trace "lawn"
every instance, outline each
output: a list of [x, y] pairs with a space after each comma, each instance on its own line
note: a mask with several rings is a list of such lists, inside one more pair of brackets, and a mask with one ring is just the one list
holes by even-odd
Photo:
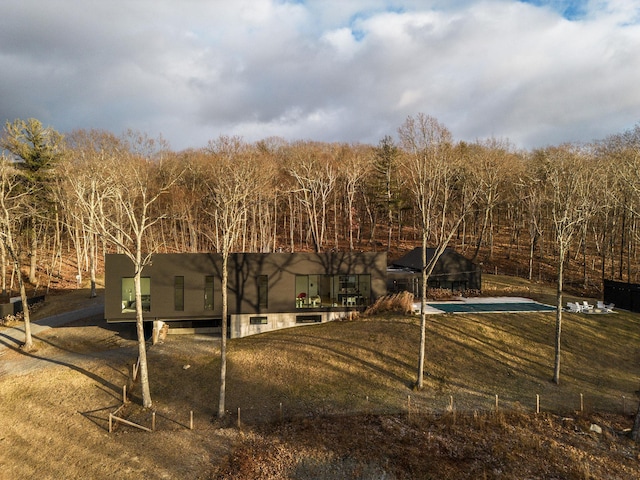
[[[636, 409], [640, 359], [640, 316], [626, 312], [604, 315], [564, 314], [561, 385], [552, 384], [555, 322], [554, 312], [449, 314], [428, 316], [425, 389], [413, 390], [417, 366], [420, 317], [387, 315], [294, 328], [228, 341], [227, 417], [216, 421], [219, 374], [219, 340], [202, 336], [169, 336], [166, 342], [149, 348], [150, 377], [154, 406], [158, 415], [157, 432], [148, 433], [120, 425], [114, 434], [107, 433], [108, 413], [116, 408], [135, 355], [135, 344], [130, 331], [120, 331], [103, 323], [92, 325], [81, 323], [51, 330], [36, 340], [42, 367], [21, 375], [3, 375], [0, 365], [0, 462], [9, 478], [212, 478], [596, 478], [631, 478], [640, 475], [639, 450], [625, 435]], [[523, 284], [492, 289], [498, 296], [506, 291], [547, 302], [553, 289]], [[134, 389], [129, 415], [150, 422], [150, 413], [137, 408], [138, 392]], [[19, 362], [22, 354], [14, 351], [3, 355], [2, 362]], [[589, 432], [592, 422], [603, 427], [602, 435]], [[190, 410], [194, 412], [195, 430], [187, 429]], [[535, 414], [537, 394], [542, 413]]]

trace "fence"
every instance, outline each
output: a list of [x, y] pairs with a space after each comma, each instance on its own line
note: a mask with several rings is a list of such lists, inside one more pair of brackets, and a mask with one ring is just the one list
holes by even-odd
[[[281, 402], [262, 406], [231, 406], [227, 411], [227, 423], [233, 423], [240, 429], [246, 426], [256, 426], [262, 424], [300, 420], [306, 418], [328, 416], [389, 415], [404, 415], [408, 418], [423, 416], [437, 416], [451, 413], [468, 414], [488, 414], [496, 412], [531, 414], [551, 413], [565, 416], [569, 415], [607, 412], [627, 416], [633, 415], [638, 407], [638, 397], [633, 394], [609, 400], [605, 410], [601, 405], [602, 399], [581, 393], [563, 396], [538, 394], [517, 400], [498, 394], [479, 396], [471, 396], [463, 394], [457, 396], [452, 394], [429, 398], [424, 398], [418, 393], [395, 398], [377, 399], [366, 396], [352, 399], [351, 406], [340, 405], [333, 402], [321, 402], [311, 405]], [[169, 418], [161, 413], [155, 411], [147, 412], [146, 423], [130, 421], [122, 412], [128, 401], [125, 387], [123, 389], [123, 405], [109, 415], [109, 432], [111, 433], [118, 423], [149, 432], [156, 431], [156, 416], [161, 417], [173, 426], [177, 425], [186, 429], [194, 430], [194, 411], [185, 412], [182, 419]], [[210, 419], [213, 413], [211, 408], [205, 408], [205, 412], [199, 412], [200, 417]], [[564, 408], [558, 408], [560, 399]]]
[[604, 280], [604, 299], [605, 303], [613, 303], [618, 308], [638, 313], [640, 310], [640, 285], [609, 280]]
[[[130, 426], [143, 431], [152, 432], [156, 430], [156, 417], [158, 416], [157, 411], [151, 411], [150, 427], [143, 425], [139, 422], [132, 421], [124, 417], [126, 408], [130, 403], [127, 393], [127, 387], [125, 383], [122, 389], [122, 404], [113, 412], [109, 412], [108, 423], [108, 429], [109, 433], [113, 432], [117, 424], [122, 424]], [[188, 425], [182, 425], [186, 428], [193, 430], [194, 428], [194, 418], [193, 411], [189, 411], [189, 421]], [[135, 384], [139, 367], [139, 359], [138, 362], [132, 366], [132, 379]], [[169, 419], [175, 424], [181, 425], [182, 424], [174, 419]]]
[[227, 414], [236, 417], [238, 425], [249, 425], [322, 416], [336, 416], [369, 414], [374, 415], [431, 415], [436, 416], [454, 412], [463, 414], [488, 413], [497, 411], [538, 414], [545, 413], [564, 415], [605, 412], [627, 416], [634, 414], [638, 406], [638, 398], [633, 394], [622, 396], [609, 402], [606, 409], [601, 408], [601, 400], [582, 393], [564, 397], [563, 408], [558, 408], [558, 399], [540, 394], [536, 394], [530, 398], [517, 400], [498, 394], [489, 395], [472, 399], [465, 395], [444, 395], [434, 398], [425, 399], [418, 394], [409, 394], [394, 401], [392, 405], [388, 403], [380, 403], [366, 396], [351, 407], [337, 406], [329, 402], [306, 409], [297, 404], [283, 404], [260, 407], [252, 406], [231, 407]]

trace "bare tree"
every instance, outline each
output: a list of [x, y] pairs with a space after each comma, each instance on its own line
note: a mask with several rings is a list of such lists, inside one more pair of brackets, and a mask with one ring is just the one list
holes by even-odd
[[527, 215], [527, 219], [529, 236], [529, 249], [528, 278], [531, 282], [533, 276], [534, 256], [539, 240], [544, 234], [545, 225], [544, 218], [545, 206], [548, 200], [544, 171], [539, 164], [532, 159], [527, 164], [525, 171], [521, 174], [517, 181], [516, 190], [520, 195], [520, 203], [523, 205]]
[[580, 231], [581, 225], [588, 220], [592, 210], [590, 203], [590, 185], [594, 175], [594, 165], [590, 165], [585, 161], [584, 154], [576, 146], [565, 145], [536, 152], [537, 160], [541, 166], [551, 210], [555, 241], [558, 253], [557, 262], [556, 319], [555, 340], [555, 354], [553, 380], [558, 385], [560, 381], [561, 348], [564, 277], [564, 271], [567, 253], [576, 233]]
[[289, 174], [297, 181], [299, 199], [307, 214], [315, 251], [320, 252], [323, 248], [326, 225], [327, 203], [336, 181], [337, 177], [336, 171], [332, 164], [325, 158], [320, 158], [319, 152], [314, 151], [313, 145], [298, 145], [296, 157], [288, 169]]
[[227, 150], [218, 148], [219, 142], [210, 142], [208, 150], [211, 154], [211, 175], [207, 177], [207, 198], [210, 203], [208, 212], [216, 221], [221, 231], [219, 248], [222, 258], [222, 277], [221, 281], [222, 301], [222, 317], [220, 383], [218, 410], [218, 417], [223, 418], [225, 414], [227, 352], [228, 282], [228, 262], [229, 256], [237, 242], [247, 214], [247, 210], [250, 200], [256, 191], [260, 176], [260, 165], [255, 159], [255, 155], [243, 146], [235, 144], [238, 148]]
[[[452, 138], [448, 129], [434, 118], [420, 113], [416, 117], [408, 117], [399, 130], [400, 141], [404, 151], [401, 159], [402, 167], [419, 214], [422, 240], [422, 283], [420, 344], [416, 388], [422, 389], [424, 384], [424, 367], [426, 343], [426, 302], [428, 282], [435, 266], [465, 216], [465, 208], [452, 209], [453, 196], [462, 192], [461, 186], [457, 184], [461, 167], [452, 153]], [[435, 246], [433, 256], [427, 258], [428, 242], [431, 237]], [[462, 196], [471, 200], [473, 196]]]
[[58, 203], [62, 205], [67, 221], [67, 227], [73, 234], [77, 257], [79, 282], [82, 277], [82, 253], [84, 250], [89, 269], [90, 283], [90, 298], [96, 297], [96, 273], [98, 261], [98, 233], [97, 220], [107, 187], [105, 182], [108, 178], [106, 170], [122, 148], [118, 139], [108, 132], [92, 130], [90, 131], [76, 131], [67, 137], [68, 154], [60, 166], [60, 171], [65, 173], [59, 175]]
[[13, 265], [14, 270], [17, 274], [23, 311], [25, 328], [25, 341], [21, 348], [26, 351], [30, 351], [33, 347], [33, 342], [30, 323], [30, 314], [25, 284], [21, 270], [20, 254], [18, 250], [19, 246], [16, 238], [18, 234], [21, 222], [33, 214], [29, 197], [32, 190], [24, 188], [23, 177], [10, 160], [4, 155], [0, 155], [0, 237], [4, 250], [8, 253]]
[[[166, 193], [179, 177], [179, 173], [168, 175], [160, 169], [161, 160], [161, 152], [154, 154], [147, 148], [127, 148], [121, 150], [119, 156], [107, 156], [100, 159], [106, 167], [101, 171], [100, 187], [97, 204], [97, 213], [94, 217], [96, 231], [130, 259], [133, 265], [136, 314], [136, 324], [143, 405], [146, 409], [152, 406], [149, 384], [145, 339], [144, 335], [141, 278], [144, 267], [148, 265], [154, 252], [150, 247], [147, 235], [151, 228], [163, 218], [164, 214], [154, 210], [159, 198]], [[91, 186], [87, 194], [77, 195], [78, 202], [84, 202], [88, 210], [94, 209]], [[140, 139], [135, 137], [133, 147], [149, 147], [149, 145], [139, 145]], [[135, 151], [144, 151], [146, 155], [153, 155], [153, 158], [141, 157]], [[126, 168], [121, 167], [126, 163]]]
[[339, 166], [339, 175], [343, 178], [344, 188], [345, 208], [347, 216], [347, 230], [349, 245], [349, 250], [354, 250], [354, 239], [353, 235], [355, 200], [360, 184], [367, 174], [368, 160], [367, 154], [363, 149], [353, 145], [346, 153], [344, 160]]
[[476, 245], [472, 260], [477, 258], [488, 229], [489, 241], [489, 259], [493, 255], [493, 213], [505, 192], [504, 185], [508, 178], [509, 167], [510, 147], [506, 141], [491, 138], [485, 141], [479, 141], [472, 145], [468, 161], [473, 165], [472, 187], [478, 194], [478, 203], [482, 211], [482, 219], [481, 228], [477, 238]]
[[[637, 124], [634, 128], [623, 133], [609, 137], [601, 147], [603, 157], [608, 158], [613, 168], [617, 182], [616, 189], [612, 190], [614, 200], [618, 207], [627, 212], [635, 219], [640, 218], [640, 124]], [[640, 402], [635, 415], [631, 436], [635, 442], [640, 443]]]

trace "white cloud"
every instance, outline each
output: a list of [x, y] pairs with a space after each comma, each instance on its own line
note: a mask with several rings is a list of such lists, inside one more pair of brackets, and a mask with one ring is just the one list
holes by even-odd
[[192, 0], [177, 2], [167, 0], [126, 2], [7, 0], [0, 18], [0, 111], [6, 119], [34, 116], [62, 131], [96, 127], [118, 132], [130, 127], [165, 136], [175, 148], [198, 147], [220, 134], [239, 134], [252, 141], [269, 136], [330, 141], [358, 141], [375, 143], [386, 134], [393, 134], [407, 116], [422, 112], [435, 116], [452, 130], [455, 138], [469, 140], [490, 136], [506, 137], [524, 147], [598, 138], [627, 129], [640, 120], [640, 72], [636, 60], [640, 45], [639, 8], [633, 0], [589, 1], [577, 16], [567, 14], [571, 2], [535, 1], [536, 5], [515, 0], [444, 1], [390, 0], [317, 1], [245, 0], [234, 2]]

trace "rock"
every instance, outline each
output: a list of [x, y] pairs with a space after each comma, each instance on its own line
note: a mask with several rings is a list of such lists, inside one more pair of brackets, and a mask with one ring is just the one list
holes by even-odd
[[157, 320], [153, 322], [152, 342], [153, 346], [154, 344], [165, 342], [169, 327], [165, 322]]
[[166, 340], [169, 329], [169, 325], [167, 323], [163, 322], [163, 324], [160, 330], [159, 336], [159, 340], [160, 342], [164, 342]]

